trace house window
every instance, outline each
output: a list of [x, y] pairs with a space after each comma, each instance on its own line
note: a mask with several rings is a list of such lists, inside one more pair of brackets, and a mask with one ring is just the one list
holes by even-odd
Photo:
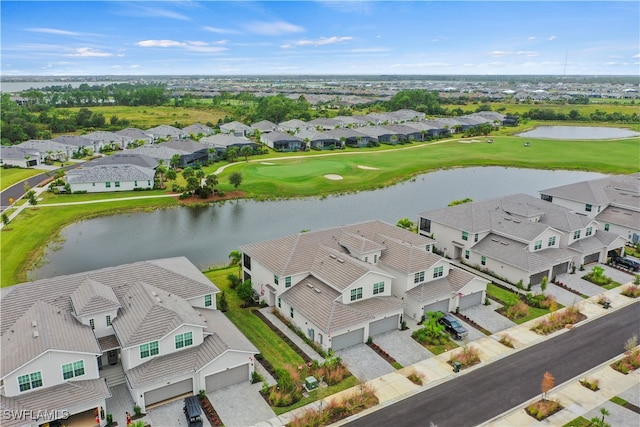
[[290, 307], [290, 317], [293, 318], [294, 318], [294, 308], [292, 307]]
[[244, 255], [243, 253], [243, 263], [244, 267], [248, 270], [251, 270], [251, 257], [245, 253]]
[[96, 329], [95, 328], [95, 324], [94, 319], [89, 319], [89, 324], [92, 330]]
[[424, 282], [425, 273], [423, 270], [422, 272], [418, 272], [414, 274], [414, 283], [420, 283]]
[[151, 181], [149, 180], [147, 182], [149, 187], [151, 185]]
[[193, 343], [192, 332], [186, 332], [182, 334], [177, 334], [175, 337], [175, 348], [178, 349], [188, 346], [192, 345]]
[[590, 212], [592, 211], [592, 205], [590, 204], [586, 204], [585, 207], [585, 211]]
[[351, 290], [351, 295], [350, 299], [351, 301], [355, 301], [363, 298], [363, 289], [364, 288], [360, 287]]
[[379, 283], [374, 283], [373, 288], [373, 293], [374, 295], [383, 293], [384, 291], [384, 282], [377, 282]]
[[210, 294], [208, 294], [204, 296], [204, 306], [206, 307], [208, 307], [212, 306], [212, 295]]
[[279, 280], [278, 276], [275, 276], [274, 274], [274, 281], [275, 285], [278, 285], [279, 284]]
[[604, 227], [604, 231], [609, 231], [610, 224], [606, 223], [605, 223]]
[[542, 247], [542, 240], [537, 240], [536, 242], [535, 240], [534, 250], [540, 250]]
[[478, 242], [479, 236], [477, 232], [474, 236], [474, 242]]
[[462, 233], [462, 240], [467, 241], [468, 241], [468, 232], [464, 231]]
[[285, 279], [285, 286], [286, 288], [291, 287], [291, 277], [289, 276], [288, 275]]
[[119, 181], [115, 181], [115, 187], [118, 188], [120, 187], [120, 183]]
[[278, 308], [281, 308], [281, 299], [279, 296], [278, 301]]
[[110, 315], [106, 315], [106, 326], [111, 326], [112, 324], [111, 320], [111, 316]]
[[486, 258], [485, 256], [481, 256], [481, 265], [486, 265]]
[[430, 228], [431, 224], [431, 222], [429, 219], [425, 218], [420, 218], [420, 230], [425, 232], [430, 233], [431, 232]]
[[80, 360], [75, 362], [62, 365], [62, 369], [63, 379], [69, 379], [75, 377], [81, 376], [85, 374], [84, 361]]
[[580, 234], [581, 234], [580, 230], [578, 230], [574, 232], [574, 237], [573, 235], [574, 240], [580, 238]]
[[369, 257], [365, 256], [364, 261], [367, 262], [368, 262], [368, 258]]
[[159, 353], [159, 350], [158, 341], [153, 341], [155, 342], [152, 342], [140, 345], [140, 357], [141, 359], [160, 354]]
[[443, 277], [443, 271], [444, 270], [443, 266], [439, 266], [434, 268], [433, 278]]
[[467, 259], [467, 261], [470, 257], [470, 252], [469, 250], [465, 250], [465, 259]]
[[592, 234], [592, 227], [587, 227], [586, 231], [585, 236], [591, 236]]
[[111, 183], [109, 182], [105, 182], [105, 186], [106, 188], [110, 188], [111, 187]]
[[550, 236], [548, 240], [548, 247], [555, 246], [556, 240], [556, 236]]
[[373, 263], [376, 264], [377, 262], [377, 254], [374, 254], [374, 259]]
[[41, 370], [37, 372], [24, 375], [18, 377], [19, 388], [21, 392], [40, 387], [43, 385], [42, 379], [42, 375]]
[[134, 187], [137, 187], [138, 185], [137, 181], [134, 181]]

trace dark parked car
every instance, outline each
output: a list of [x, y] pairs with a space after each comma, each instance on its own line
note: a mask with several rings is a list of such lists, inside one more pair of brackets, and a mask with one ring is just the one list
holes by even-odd
[[636, 272], [640, 271], [640, 262], [639, 262], [627, 257], [620, 257], [615, 260], [616, 264], [633, 271]]
[[441, 313], [444, 315], [439, 319], [439, 323], [445, 326], [446, 331], [451, 334], [454, 339], [459, 340], [467, 337], [468, 333], [467, 329], [463, 326], [457, 318], [450, 314]]
[[183, 410], [189, 427], [202, 427], [203, 423], [201, 413], [201, 407], [198, 398], [195, 396], [191, 396], [184, 399], [184, 403]]

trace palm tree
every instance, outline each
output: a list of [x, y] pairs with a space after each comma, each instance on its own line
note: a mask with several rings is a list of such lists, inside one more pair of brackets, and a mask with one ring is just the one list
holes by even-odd
[[233, 162], [238, 156], [238, 151], [237, 147], [228, 147], [226, 151], [226, 157], [229, 162]]
[[211, 188], [213, 190], [218, 183], [218, 180], [216, 175], [214, 174], [210, 174], [205, 178], [205, 182], [206, 186]]
[[233, 250], [229, 253], [230, 265], [231, 266], [237, 265], [238, 266], [239, 276], [237, 277], [241, 277], [242, 265], [241, 266], [242, 253], [237, 250]]
[[166, 171], [167, 173], [167, 168], [161, 164], [156, 168], [156, 173], [158, 174], [159, 180], [159, 186], [161, 189], [164, 188], [165, 177]]
[[248, 161], [248, 157], [253, 154], [253, 150], [251, 146], [247, 145], [246, 145], [242, 147], [240, 151], [240, 154], [245, 157], [245, 161], [249, 162]]

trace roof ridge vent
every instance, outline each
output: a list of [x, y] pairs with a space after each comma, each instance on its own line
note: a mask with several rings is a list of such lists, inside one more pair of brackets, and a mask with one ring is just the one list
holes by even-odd
[[313, 288], [315, 286], [313, 284], [309, 283], [307, 283], [307, 285], [309, 288]]
[[31, 322], [31, 326], [35, 328], [36, 326], [37, 328], [37, 322], [38, 321], [34, 320]]
[[508, 244], [508, 242], [500, 241], [500, 244], [507, 246]]
[[337, 261], [341, 263], [344, 263], [344, 260], [340, 258], [337, 258]]
[[314, 288], [314, 291], [317, 293], [321, 293], [321, 290], [317, 288]]
[[33, 333], [33, 338], [38, 338], [39, 336], [39, 332], [36, 330], [34, 330]]
[[337, 258], [336, 255], [332, 254], [328, 255], [330, 256], [330, 258], [336, 259]]

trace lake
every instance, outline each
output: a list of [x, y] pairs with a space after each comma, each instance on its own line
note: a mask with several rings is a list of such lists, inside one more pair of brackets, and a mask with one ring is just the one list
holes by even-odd
[[635, 137], [640, 136], [639, 132], [632, 131], [628, 129], [605, 127], [592, 127], [570, 126], [540, 126], [528, 131], [516, 135], [522, 137], [536, 138], [566, 140], [598, 140], [624, 138]]
[[121, 214], [87, 220], [70, 225], [62, 231], [63, 243], [56, 243], [45, 251], [46, 264], [30, 272], [30, 280], [73, 273], [142, 260], [184, 255], [200, 268], [228, 263], [228, 253], [244, 244], [296, 233], [305, 230], [315, 230], [377, 219], [394, 224], [400, 219], [407, 217], [415, 222], [419, 213], [448, 205], [452, 201], [469, 197], [476, 201], [522, 192], [539, 198], [538, 190], [598, 178], [606, 175], [589, 172], [540, 170], [494, 167], [474, 167], [436, 171], [419, 176], [412, 180], [382, 189], [324, 198], [314, 198], [259, 202], [251, 200], [232, 201], [200, 207], [179, 207], [148, 212]]

